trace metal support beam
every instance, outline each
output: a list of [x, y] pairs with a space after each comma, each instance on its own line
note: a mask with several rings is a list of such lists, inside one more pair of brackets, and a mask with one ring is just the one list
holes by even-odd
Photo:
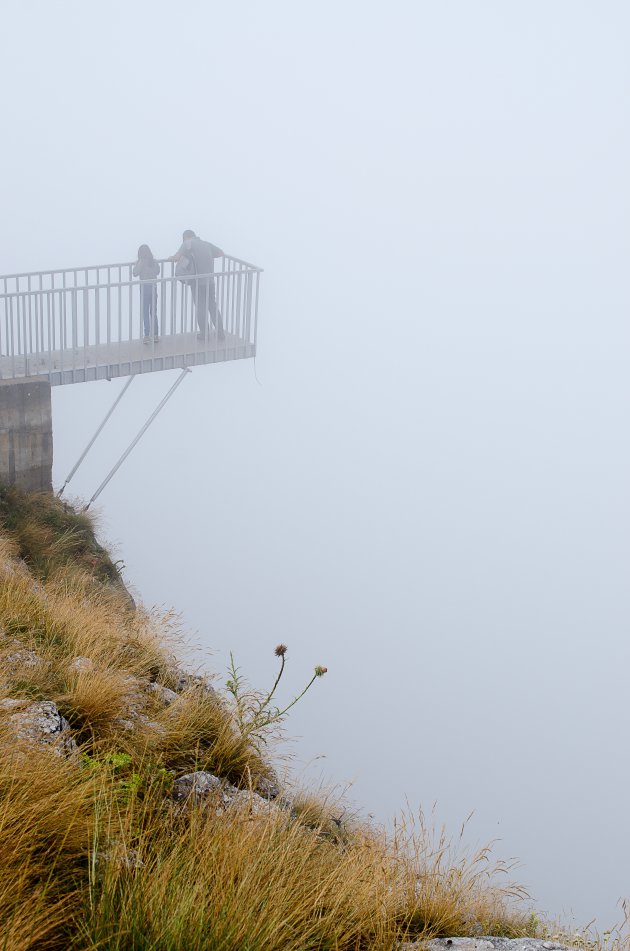
[[185, 368], [151, 415], [115, 465], [90, 499], [84, 508], [84, 512], [88, 510], [93, 502], [95, 501], [137, 444], [157, 416], [187, 375], [192, 372], [189, 368]]
[[60, 498], [65, 489], [82, 463], [119, 403], [122, 399], [135, 377], [132, 375], [128, 380], [111, 407], [90, 441], [72, 469], [66, 478], [63, 485], [57, 494]]

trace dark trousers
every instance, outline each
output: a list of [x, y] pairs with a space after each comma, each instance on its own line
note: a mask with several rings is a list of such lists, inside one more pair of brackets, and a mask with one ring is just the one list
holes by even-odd
[[213, 327], [214, 326], [220, 334], [223, 334], [223, 325], [221, 313], [217, 309], [215, 291], [214, 278], [200, 278], [192, 284], [191, 288], [193, 300], [196, 311], [196, 316], [199, 332], [205, 336], [207, 336], [209, 328], [208, 327], [207, 315], [209, 312]]

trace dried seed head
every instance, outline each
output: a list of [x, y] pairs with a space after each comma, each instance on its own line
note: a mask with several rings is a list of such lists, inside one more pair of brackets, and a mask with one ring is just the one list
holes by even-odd
[[286, 654], [287, 650], [287, 646], [283, 644], [279, 644], [275, 649], [274, 654], [278, 657], [282, 657]]

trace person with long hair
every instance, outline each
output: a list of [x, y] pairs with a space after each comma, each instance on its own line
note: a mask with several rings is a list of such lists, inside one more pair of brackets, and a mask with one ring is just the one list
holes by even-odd
[[157, 278], [160, 273], [160, 265], [155, 259], [148, 244], [142, 244], [138, 249], [137, 260], [133, 267], [133, 275], [140, 278], [141, 301], [144, 335], [144, 343], [149, 344], [152, 335], [156, 343], [159, 341], [159, 327], [157, 315]]

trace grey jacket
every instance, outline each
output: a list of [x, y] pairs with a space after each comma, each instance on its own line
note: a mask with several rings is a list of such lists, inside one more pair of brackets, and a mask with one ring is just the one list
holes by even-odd
[[194, 265], [191, 271], [198, 274], [210, 274], [214, 272], [214, 258], [222, 256], [224, 252], [219, 248], [211, 243], [196, 237], [183, 242], [178, 251], [178, 255], [185, 256], [191, 258]]
[[152, 280], [157, 278], [160, 273], [160, 265], [155, 260], [151, 263], [145, 259], [140, 259], [135, 264], [133, 268], [133, 275], [140, 278], [142, 280]]

